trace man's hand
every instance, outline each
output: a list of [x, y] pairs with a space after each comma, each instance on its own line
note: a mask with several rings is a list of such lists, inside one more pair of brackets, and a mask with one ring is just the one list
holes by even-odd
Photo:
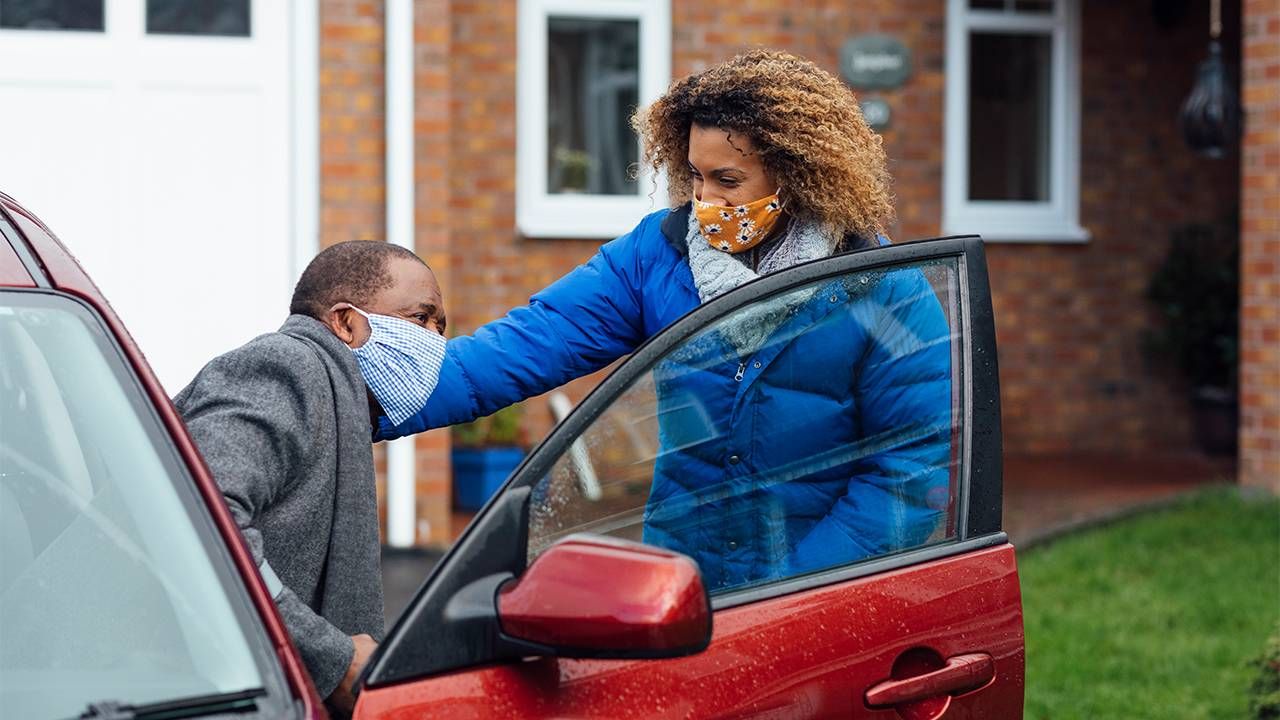
[[352, 636], [354, 651], [351, 662], [342, 680], [326, 701], [335, 718], [348, 718], [353, 711], [355, 702], [354, 691], [356, 681], [360, 673], [377, 646], [372, 637], [366, 634]]

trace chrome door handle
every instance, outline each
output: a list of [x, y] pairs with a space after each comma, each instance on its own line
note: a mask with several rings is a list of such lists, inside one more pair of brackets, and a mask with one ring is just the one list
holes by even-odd
[[995, 675], [995, 666], [992, 657], [984, 652], [952, 656], [941, 669], [905, 679], [886, 680], [870, 688], [865, 695], [866, 704], [873, 708], [884, 708], [944, 695], [953, 695], [981, 687], [991, 681]]

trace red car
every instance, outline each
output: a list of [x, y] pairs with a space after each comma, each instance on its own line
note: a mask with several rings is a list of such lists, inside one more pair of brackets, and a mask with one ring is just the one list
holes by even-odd
[[[1017, 718], [1022, 716], [1024, 649], [1015, 553], [1001, 529], [1001, 447], [995, 338], [982, 244], [977, 238], [948, 238], [841, 255], [769, 276], [702, 306], [636, 351], [531, 454], [428, 577], [365, 671], [356, 718], [490, 717]], [[211, 478], [168, 398], [106, 300], [44, 225], [7, 196], [0, 195], [0, 702], [6, 716], [28, 718], [321, 717], [325, 712]], [[757, 321], [784, 296], [810, 297], [825, 282], [862, 283], [895, 272], [924, 273], [950, 326], [952, 426], [944, 492], [930, 494], [938, 524], [928, 539], [835, 566], [709, 591], [689, 558], [638, 542], [664, 412], [654, 400], [653, 367], [728, 324]], [[715, 425], [695, 404], [678, 410]]]

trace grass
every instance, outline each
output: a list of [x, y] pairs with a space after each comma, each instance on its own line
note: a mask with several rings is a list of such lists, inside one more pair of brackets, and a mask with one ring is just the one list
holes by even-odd
[[1078, 718], [1248, 718], [1248, 689], [1257, 672], [1247, 664], [1262, 652], [1280, 617], [1280, 500], [1243, 498], [1233, 490], [1221, 489], [1199, 494], [1172, 507], [1073, 535], [1019, 554], [1027, 650], [1025, 717], [1029, 720], [1062, 720]]

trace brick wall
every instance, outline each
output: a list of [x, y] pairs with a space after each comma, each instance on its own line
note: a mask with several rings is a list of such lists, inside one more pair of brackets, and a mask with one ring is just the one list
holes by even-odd
[[[529, 296], [588, 259], [598, 249], [599, 241], [519, 238], [515, 226], [516, 159], [516, 3], [499, 0], [455, 0], [451, 1], [452, 46], [450, 70], [453, 84], [450, 191], [449, 198], [452, 276], [446, 299], [459, 333], [469, 331], [519, 305], [527, 304]], [[524, 402], [526, 442], [532, 444], [541, 439], [554, 423], [544, 397]], [[599, 374], [570, 384], [565, 390], [575, 402], [603, 378]]]
[[[451, 35], [448, 24], [439, 21], [449, 13], [450, 0], [415, 0], [415, 133], [416, 177], [415, 211], [416, 251], [433, 269], [445, 295], [447, 316], [451, 325], [459, 304], [450, 293], [456, 285], [452, 282], [453, 264], [450, 199], [451, 195], [451, 156], [453, 79], [451, 73]], [[416, 438], [416, 493], [419, 543], [438, 545], [447, 544], [454, 536], [450, 523], [451, 471], [449, 456], [449, 435], [447, 431], [427, 432]]]
[[379, 0], [324, 0], [320, 6], [321, 34], [320, 48], [321, 246], [354, 239], [381, 239], [384, 235], [384, 184], [383, 3]]
[[[1191, 444], [1186, 395], [1175, 379], [1152, 369], [1140, 351], [1142, 334], [1152, 320], [1142, 293], [1175, 224], [1216, 219], [1228, 214], [1237, 202], [1236, 160], [1203, 160], [1185, 148], [1174, 121], [1205, 50], [1207, 13], [1192, 7], [1174, 29], [1157, 28], [1147, 3], [1085, 2], [1082, 14], [1082, 222], [1094, 235], [1086, 245], [990, 244], [988, 250], [1000, 349], [1006, 448], [1011, 452], [1060, 452], [1078, 450], [1129, 452], [1179, 449]], [[929, 237], [940, 233], [945, 81], [945, 3], [939, 0], [861, 2], [855, 14], [843, 0], [825, 0], [815, 3], [722, 0], [682, 3], [673, 4], [676, 76], [694, 71], [757, 43], [786, 48], [835, 70], [841, 44], [850, 36], [874, 31], [898, 36], [912, 51], [915, 72], [905, 87], [882, 94], [893, 110], [892, 126], [884, 133], [898, 200], [897, 240]], [[1238, 35], [1238, 12], [1227, 3], [1225, 37]], [[748, 29], [741, 34], [725, 31], [737, 25]]]
[[[322, 248], [342, 241], [383, 239], [385, 233], [384, 200], [384, 162], [383, 3], [379, 0], [365, 0], [355, 3], [344, 0], [323, 0], [320, 5], [320, 168], [320, 244]], [[385, 527], [384, 495], [385, 447], [374, 448], [378, 477], [379, 506]]]
[[[1142, 333], [1152, 320], [1142, 292], [1175, 224], [1221, 217], [1239, 204], [1238, 160], [1204, 160], [1185, 150], [1174, 121], [1206, 46], [1206, 27], [1197, 1], [1177, 28], [1160, 29], [1151, 18], [1150, 4], [1085, 0], [1083, 14], [1082, 222], [1094, 235], [1087, 245], [991, 244], [988, 249], [999, 335], [1007, 449], [1012, 452], [1177, 450], [1191, 445], [1185, 388], [1149, 367], [1140, 350]], [[442, 280], [452, 333], [465, 332], [503, 313], [589, 257], [602, 241], [526, 239], [515, 233], [516, 9], [515, 0], [417, 0], [417, 243]], [[844, 0], [672, 0], [673, 74], [678, 77], [757, 45], [789, 49], [835, 70], [840, 46], [849, 36], [869, 32], [893, 33], [912, 49], [915, 73], [905, 87], [883, 94], [894, 114], [884, 138], [896, 183], [898, 220], [891, 234], [900, 241], [939, 234], [943, 153], [945, 3], [941, 0], [864, 0], [855, 5]], [[382, 2], [326, 2], [322, 4], [322, 88], [323, 242], [382, 235]], [[439, 543], [447, 527], [448, 485], [447, 432], [435, 431], [419, 437], [419, 512], [431, 526], [421, 542]], [[526, 402], [529, 441], [537, 441], [552, 424], [543, 398]], [[1238, 7], [1228, 2], [1225, 37], [1238, 37]], [[575, 401], [599, 380], [596, 375], [567, 388]]]
[[1241, 483], [1280, 492], [1280, 0], [1245, 0], [1242, 92], [1246, 118], [1241, 179], [1242, 257], [1241, 339], [1242, 343], [1240, 469]]
[[[385, 239], [385, 186], [384, 3], [379, 0], [344, 1], [326, 0], [321, 5], [320, 86], [321, 124], [321, 247], [348, 239]], [[415, 0], [415, 57], [416, 251], [431, 265], [447, 294], [450, 283], [449, 175], [450, 109], [449, 25], [438, 21], [448, 12], [449, 0]], [[450, 541], [448, 432], [433, 432], [415, 438], [417, 465], [418, 543], [440, 545]], [[385, 526], [385, 445], [374, 447], [382, 521]]]
[[811, 3], [794, 0], [703, 0], [699, 2], [673, 1], [673, 77], [681, 77], [759, 45], [781, 49], [807, 57], [832, 71], [837, 70], [840, 47], [852, 35], [874, 32], [890, 34], [900, 39], [911, 51], [914, 73], [905, 87], [879, 94], [891, 104], [893, 118], [884, 136], [896, 187], [898, 220], [891, 233], [897, 239], [917, 239], [937, 234], [941, 215], [941, 175], [943, 148], [943, 126], [945, 3], [940, 0], [865, 0], [856, 4], [856, 13], [847, 0], [820, 0]]
[[[1094, 236], [1086, 245], [988, 246], [999, 335], [1007, 449], [1025, 452], [1086, 450], [1136, 452], [1194, 447], [1190, 434], [1187, 391], [1175, 377], [1152, 366], [1141, 350], [1143, 333], [1153, 320], [1144, 296], [1149, 277], [1166, 250], [1170, 229], [1181, 223], [1222, 219], [1237, 204], [1236, 157], [1215, 160], [1199, 157], [1186, 148], [1174, 120], [1192, 84], [1196, 64], [1206, 55], [1208, 14], [1193, 6], [1176, 29], [1157, 28], [1146, 3], [1084, 2], [1082, 28], [1082, 75], [1081, 222]], [[1238, 14], [1226, 7], [1224, 37], [1238, 37]]]

